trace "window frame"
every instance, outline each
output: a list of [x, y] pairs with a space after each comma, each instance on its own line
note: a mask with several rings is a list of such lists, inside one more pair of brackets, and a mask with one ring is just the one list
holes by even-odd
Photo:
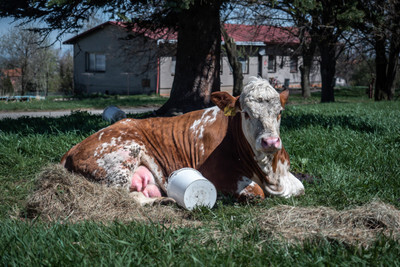
[[[276, 55], [268, 55], [268, 60], [267, 67], [268, 73], [275, 73], [276, 71]], [[271, 69], [270, 67], [271, 57], [272, 59], [272, 65], [273, 65]]]
[[101, 52], [86, 52], [85, 57], [85, 68], [86, 72], [97, 73], [95, 72], [99, 73], [106, 72], [106, 65], [107, 67], [106, 60], [106, 54]]
[[242, 64], [242, 74], [249, 74], [249, 58], [248, 56], [244, 56], [242, 57], [238, 57], [238, 61]]

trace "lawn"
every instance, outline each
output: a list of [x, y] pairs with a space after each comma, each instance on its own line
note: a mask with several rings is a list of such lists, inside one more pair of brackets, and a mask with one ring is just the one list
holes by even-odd
[[91, 95], [93, 96], [77, 97], [74, 98], [70, 97], [50, 97], [45, 100], [33, 100], [22, 102], [11, 102], [0, 101], [0, 111], [29, 111], [52, 110], [66, 110], [89, 109], [103, 109], [110, 105], [116, 105], [120, 107], [154, 106], [159, 106], [166, 102], [167, 98], [156, 95], [142, 95], [122, 96], [116, 95], [112, 96], [108, 95]]
[[[377, 233], [377, 238], [366, 245], [356, 239], [350, 240], [335, 237], [346, 231], [325, 235], [323, 231], [298, 242], [292, 238], [280, 238], [275, 233], [285, 233], [283, 227], [289, 228], [299, 222], [297, 218], [310, 211], [321, 212], [319, 223], [328, 216], [328, 210], [336, 210], [344, 226], [355, 234], [357, 221], [345, 222], [345, 215], [356, 216], [354, 210], [364, 206], [363, 213], [382, 212], [382, 217], [392, 218], [375, 206], [369, 204], [378, 202], [391, 207], [397, 213], [400, 206], [400, 101], [375, 103], [363, 97], [341, 95], [339, 91], [337, 97], [338, 103], [324, 104], [303, 104], [295, 95], [283, 114], [281, 132], [283, 143], [290, 155], [293, 172], [311, 174], [315, 182], [305, 184], [306, 193], [303, 197], [286, 199], [274, 198], [242, 204], [235, 203], [229, 197], [219, 198], [216, 208], [185, 211], [175, 206], [146, 208], [138, 209], [138, 214], [144, 214], [149, 220], [99, 222], [88, 220], [75, 223], [61, 218], [56, 222], [49, 222], [44, 218], [31, 219], [18, 217], [24, 210], [27, 197], [33, 192], [39, 172], [48, 164], [59, 162], [62, 155], [71, 147], [96, 131], [108, 125], [101, 117], [84, 112], [75, 112], [68, 116], [57, 118], [34, 118], [6, 119], [0, 121], [0, 265], [148, 265], [253, 265], [379, 265], [394, 266], [399, 264], [400, 246], [395, 237], [399, 235], [400, 219], [393, 216], [397, 231], [391, 236], [381, 234], [387, 227], [373, 218], [369, 219], [371, 229]], [[278, 217], [280, 227], [271, 230], [269, 218], [276, 214], [287, 217]], [[291, 221], [284, 211], [298, 211]]]

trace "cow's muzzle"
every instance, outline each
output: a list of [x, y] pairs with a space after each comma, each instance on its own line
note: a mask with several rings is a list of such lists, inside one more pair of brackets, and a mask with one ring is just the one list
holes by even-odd
[[264, 150], [268, 152], [273, 151], [280, 150], [282, 147], [281, 140], [279, 136], [275, 137], [265, 137], [261, 138], [260, 143], [261, 141], [261, 146], [263, 149]]

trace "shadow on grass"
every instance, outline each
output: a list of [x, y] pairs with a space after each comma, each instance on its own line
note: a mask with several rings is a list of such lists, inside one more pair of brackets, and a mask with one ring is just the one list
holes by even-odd
[[282, 119], [281, 125], [282, 129], [287, 130], [291, 130], [303, 128], [310, 126], [321, 126], [329, 129], [338, 126], [345, 129], [349, 129], [360, 132], [371, 133], [380, 132], [383, 130], [381, 126], [379, 126], [359, 117], [348, 115], [340, 115], [306, 114], [295, 114], [291, 113], [286, 116]]
[[[0, 121], [0, 132], [11, 133], [17, 133], [25, 135], [30, 134], [54, 134], [72, 132], [78, 132], [82, 134], [87, 134], [101, 129], [110, 125], [110, 124], [102, 119], [101, 115], [93, 115], [85, 111], [79, 111], [77, 112], [73, 112], [69, 115], [56, 118], [46, 117], [30, 118], [32, 117], [23, 117], [16, 119], [11, 119], [7, 118]], [[144, 118], [150, 116], [152, 113], [140, 113], [142, 114], [129, 115], [129, 117], [136, 118]]]
[[[53, 134], [71, 132], [79, 132], [83, 134], [92, 132], [111, 125], [102, 119], [101, 115], [93, 115], [85, 111], [79, 111], [77, 112], [72, 112], [71, 115], [63, 116], [58, 118], [42, 117], [37, 118], [23, 117], [16, 119], [11, 119], [7, 118], [0, 121], [0, 131], [8, 133], [33, 134]], [[297, 114], [294, 112], [289, 112], [282, 120], [281, 127], [285, 130], [290, 130], [304, 128], [310, 126], [321, 126], [327, 128], [332, 128], [338, 126], [347, 129], [369, 133], [379, 132], [383, 130], [381, 126], [379, 126], [359, 117], [348, 115], [303, 114]], [[135, 118], [147, 118], [152, 116], [152, 112], [136, 114], [128, 114], [128, 117]]]

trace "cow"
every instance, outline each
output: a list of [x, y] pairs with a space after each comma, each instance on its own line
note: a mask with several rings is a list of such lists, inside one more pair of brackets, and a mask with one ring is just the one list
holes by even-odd
[[230, 195], [241, 201], [272, 196], [290, 197], [304, 194], [304, 186], [289, 170], [290, 165], [289, 156], [283, 147], [280, 132], [281, 115], [289, 96], [289, 90], [278, 93], [267, 81], [260, 78], [252, 77], [239, 97], [234, 97], [226, 92], [213, 92], [210, 99], [216, 106], [173, 117], [156, 117], [144, 119], [123, 119], [95, 133], [73, 147], [62, 157], [61, 164], [70, 171], [78, 173], [90, 180], [113, 186], [121, 187], [141, 196], [140, 201], [144, 203], [152, 203], [166, 197], [168, 178], [173, 171], [186, 167], [197, 169], [205, 177], [214, 184], [218, 192]]

